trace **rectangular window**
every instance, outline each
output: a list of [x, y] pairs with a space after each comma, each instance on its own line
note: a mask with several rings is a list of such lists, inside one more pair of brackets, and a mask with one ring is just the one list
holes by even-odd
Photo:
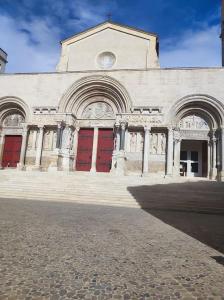
[[198, 152], [196, 151], [191, 151], [191, 161], [193, 161], [197, 162], [198, 160]]
[[180, 158], [180, 160], [184, 160], [183, 161], [187, 160], [187, 151], [181, 151]]

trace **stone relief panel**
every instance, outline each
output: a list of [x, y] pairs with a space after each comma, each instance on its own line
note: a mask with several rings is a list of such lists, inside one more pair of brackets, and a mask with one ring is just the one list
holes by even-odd
[[46, 130], [44, 133], [43, 146], [43, 150], [50, 151], [54, 150], [56, 146], [56, 142], [57, 134], [56, 130], [48, 129], [50, 130]]
[[10, 127], [18, 127], [22, 125], [22, 124], [25, 120], [23, 116], [19, 114], [12, 114], [10, 115], [9, 115], [4, 119], [3, 126]]
[[127, 135], [127, 138], [126, 151], [132, 153], [141, 153], [143, 151], [144, 139], [144, 133], [142, 132], [133, 131], [129, 131]]
[[37, 137], [37, 130], [33, 129], [29, 130], [28, 138], [27, 147], [28, 150], [34, 150], [36, 149]]
[[164, 133], [152, 133], [150, 136], [150, 154], [157, 155], [164, 155], [166, 152], [166, 134]]
[[179, 125], [181, 129], [198, 130], [209, 130], [209, 127], [206, 121], [202, 118], [198, 116], [197, 116], [194, 115], [183, 118], [180, 122]]
[[82, 117], [82, 118], [87, 119], [108, 119], [115, 118], [115, 116], [112, 108], [108, 103], [99, 101], [101, 102], [95, 102], [88, 105], [83, 112]]
[[69, 127], [65, 127], [67, 128], [64, 128], [62, 136], [62, 148], [65, 149], [72, 149], [73, 139], [72, 129]]

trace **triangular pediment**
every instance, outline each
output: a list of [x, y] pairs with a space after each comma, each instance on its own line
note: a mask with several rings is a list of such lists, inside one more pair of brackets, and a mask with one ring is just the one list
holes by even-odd
[[66, 45], [68, 45], [76, 42], [103, 31], [109, 29], [117, 31], [122, 33], [149, 40], [153, 38], [157, 38], [157, 35], [153, 33], [145, 32], [145, 31], [126, 26], [111, 22], [108, 21], [100, 24], [96, 26], [77, 34], [69, 38], [62, 41], [61, 40], [61, 44]]

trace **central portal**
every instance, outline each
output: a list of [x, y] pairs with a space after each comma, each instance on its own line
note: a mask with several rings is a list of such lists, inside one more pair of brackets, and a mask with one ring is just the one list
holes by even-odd
[[77, 154], [76, 165], [76, 171], [89, 171], [93, 170], [95, 165], [95, 172], [110, 172], [111, 168], [112, 159], [112, 155], [114, 147], [114, 142], [113, 129], [107, 128], [98, 129], [95, 136], [94, 129], [90, 128], [84, 128], [79, 131]]

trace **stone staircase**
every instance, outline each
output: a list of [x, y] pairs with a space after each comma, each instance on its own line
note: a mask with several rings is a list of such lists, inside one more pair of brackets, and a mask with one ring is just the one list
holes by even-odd
[[[71, 202], [83, 204], [87, 204], [117, 206], [125, 207], [159, 209], [184, 209], [193, 210], [197, 209], [211, 210], [220, 211], [220, 205], [224, 190], [223, 189], [224, 185], [215, 182], [211, 182], [204, 180], [180, 178], [164, 178], [161, 176], [150, 176], [146, 177], [134, 176], [122, 176], [118, 177], [110, 174], [100, 173], [95, 174], [80, 172], [51, 172], [26, 171], [8, 170], [0, 170], [0, 198], [20, 199], [50, 201]], [[213, 204], [219, 205], [217, 209], [213, 207]], [[210, 199], [214, 199], [212, 206]], [[182, 201], [187, 196], [187, 200]]]

